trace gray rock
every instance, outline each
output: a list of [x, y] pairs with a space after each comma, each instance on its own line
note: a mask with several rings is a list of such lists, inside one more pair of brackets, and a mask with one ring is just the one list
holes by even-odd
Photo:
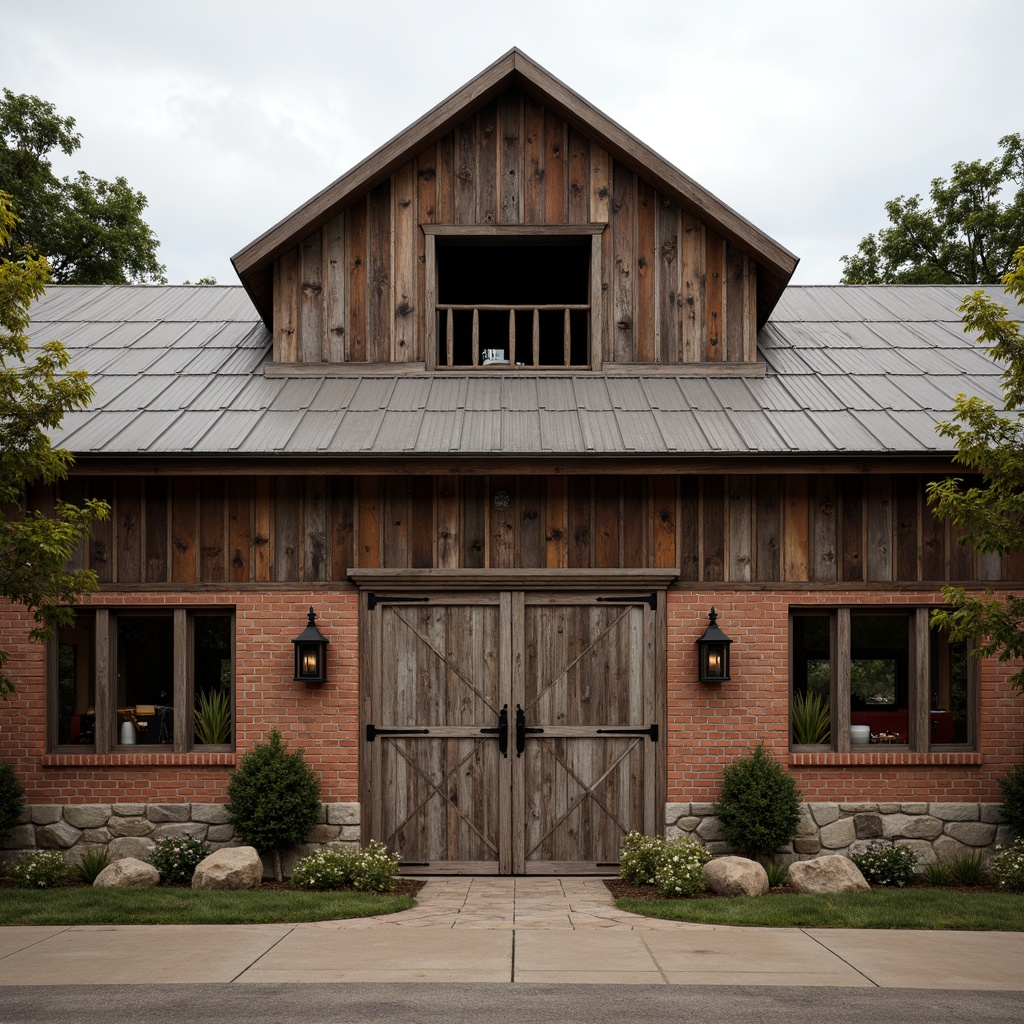
[[703, 842], [716, 841], [724, 841], [725, 837], [721, 824], [718, 818], [709, 816], [704, 818], [696, 830], [696, 834]]
[[793, 842], [793, 848], [796, 853], [806, 855], [814, 855], [820, 853], [821, 849], [821, 842], [816, 838], [796, 838]]
[[914, 868], [915, 872], [922, 873], [926, 865], [937, 863], [937, 859], [931, 842], [914, 839], [901, 841], [902, 845], [909, 847], [917, 856], [918, 860]]
[[997, 826], [995, 838], [995, 844], [1005, 848], [1010, 846], [1014, 843], [1015, 834], [1013, 828], [1009, 825], [1004, 824]]
[[126, 817], [114, 816], [109, 820], [107, 828], [111, 835], [118, 838], [125, 837], [136, 837], [147, 836], [153, 831], [154, 827], [150, 822], [143, 817]]
[[674, 825], [666, 825], [664, 838], [669, 841], [685, 837], [687, 833], [684, 832]]
[[878, 803], [878, 810], [880, 814], [889, 814], [898, 813], [901, 809], [901, 805], [897, 803]]
[[1002, 804], [984, 803], [979, 805], [980, 820], [983, 822], [999, 824], [1003, 824], [1002, 809]]
[[131, 817], [144, 815], [148, 805], [141, 804], [114, 804], [112, 809], [114, 814], [125, 817]]
[[902, 813], [912, 815], [919, 815], [926, 814], [929, 806], [925, 803], [904, 803], [899, 806]]
[[703, 819], [695, 816], [685, 816], [677, 820], [675, 826], [681, 833], [686, 834], [695, 832]]
[[106, 843], [91, 843], [85, 841], [83, 836], [83, 841], [65, 852], [63, 856], [67, 863], [72, 867], [78, 867], [82, 862], [83, 856], [88, 853], [92, 853], [105, 852], [107, 848]]
[[709, 841], [704, 844], [708, 852], [714, 856], [733, 853], [732, 849], [729, 844], [723, 841]]
[[716, 805], [713, 803], [691, 803], [690, 808], [690, 814], [696, 816], [704, 817], [716, 814]]
[[234, 827], [229, 824], [214, 824], [209, 826], [206, 839], [211, 843], [229, 843], [234, 837]]
[[181, 822], [190, 822], [190, 804], [152, 804], [147, 806], [147, 814], [148, 820], [154, 823]]
[[124, 837], [113, 839], [108, 845], [108, 852], [112, 861], [128, 858], [133, 858], [147, 861], [154, 848], [154, 844], [147, 839], [139, 837]]
[[[666, 803], [665, 808], [665, 824], [670, 825], [675, 823], [679, 818], [690, 814], [690, 803]], [[344, 812], [340, 809], [354, 806], [343, 804], [328, 805], [328, 823], [349, 824], [356, 822], [337, 820]]]
[[111, 815], [111, 805], [69, 805], [64, 808], [63, 815], [65, 821], [75, 827], [81, 829], [104, 827]]
[[875, 803], [853, 803], [849, 804], [839, 804], [839, 811], [846, 814], [852, 814], [874, 812], [878, 812], [878, 805]]
[[994, 841], [997, 827], [993, 824], [978, 822], [955, 821], [945, 824], [944, 833], [967, 846], [978, 847], [988, 846]]
[[869, 891], [870, 887], [855, 864], [844, 856], [828, 855], [810, 860], [797, 862], [789, 866], [789, 882], [797, 892], [818, 893], [828, 893], [858, 891]]
[[709, 886], [716, 894], [729, 897], [742, 896], [761, 896], [769, 890], [768, 876], [761, 864], [745, 858], [733, 856], [726, 856], [713, 859], [704, 866]]
[[801, 838], [816, 837], [818, 833], [818, 825], [815, 821], [807, 805], [801, 804], [799, 810], [799, 819], [794, 836]]
[[856, 837], [853, 818], [840, 818], [821, 828], [819, 837], [823, 848], [834, 850], [849, 846]]
[[965, 822], [978, 821], [980, 813], [978, 803], [930, 803], [928, 814], [945, 822]]
[[205, 839], [209, 825], [197, 822], [186, 822], [182, 823], [171, 823], [155, 825], [149, 837], [155, 841], [180, 836], [192, 836], [199, 839]]
[[350, 825], [346, 826], [341, 826], [339, 838], [340, 840], [359, 843], [361, 839], [361, 827], [358, 825]]
[[153, 887], [160, 883], [160, 874], [153, 865], [132, 857], [124, 857], [113, 862], [103, 869], [94, 881], [93, 886], [99, 888], [130, 887]]
[[23, 808], [23, 814], [27, 820], [34, 824], [39, 825], [53, 824], [62, 820], [63, 807], [51, 805], [32, 805]]
[[931, 845], [938, 862], [947, 864], [961, 855], [975, 853], [974, 849], [966, 846], [949, 836], [941, 836]]
[[310, 830], [307, 836], [307, 842], [321, 844], [333, 842], [339, 838], [341, 827], [327, 824], [316, 824]]
[[214, 825], [223, 825], [230, 822], [230, 815], [225, 804], [191, 804], [191, 817], [193, 821]]
[[210, 854], [197, 866], [192, 882], [192, 889], [249, 889], [259, 887], [263, 874], [263, 864], [256, 850], [250, 846], [224, 848]]
[[66, 849], [72, 846], [80, 839], [82, 834], [80, 830], [64, 822], [60, 821], [53, 824], [37, 827], [35, 831], [36, 845], [41, 849]]
[[0, 850], [22, 851], [35, 849], [36, 845], [35, 838], [35, 827], [28, 823], [15, 826], [8, 838], [0, 842]]
[[808, 805], [815, 822], [820, 826], [824, 826], [836, 821], [840, 815], [838, 805], [833, 803], [817, 803]]
[[104, 828], [84, 829], [81, 842], [87, 844], [96, 844], [105, 845], [109, 842], [111, 835], [108, 829]]
[[862, 813], [854, 816], [855, 833], [858, 839], [867, 839], [878, 838], [883, 835], [882, 816], [878, 814], [868, 813]]
[[942, 823], [937, 819], [927, 815], [916, 816], [904, 814], [887, 815], [883, 819], [883, 834], [886, 838], [895, 839], [911, 838], [931, 840], [936, 838], [942, 834]]

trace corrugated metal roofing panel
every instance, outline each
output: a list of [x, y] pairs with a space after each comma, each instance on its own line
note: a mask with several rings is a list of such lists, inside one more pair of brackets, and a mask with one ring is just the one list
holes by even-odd
[[323, 383], [320, 378], [291, 378], [285, 380], [280, 390], [269, 407], [276, 411], [298, 411], [308, 409], [315, 398]]
[[733, 424], [730, 415], [723, 411], [704, 411], [699, 414], [701, 424], [707, 438], [709, 450], [733, 453], [748, 450], [746, 445]]
[[382, 408], [363, 410], [350, 407], [345, 413], [333, 442], [331, 450], [349, 451], [362, 453], [373, 450], [378, 432], [385, 414]]
[[[458, 450], [461, 438], [463, 422], [463, 410], [459, 408], [438, 410], [427, 410], [421, 422], [419, 434], [416, 439], [415, 450], [419, 452], [443, 454]], [[445, 383], [452, 384], [452, 380]]]
[[[128, 385], [117, 395], [108, 397], [101, 408], [108, 410], [141, 411], [152, 407], [161, 393], [167, 389], [176, 379], [172, 376], [145, 375], [134, 378], [124, 378]], [[94, 398], [93, 408], [99, 407]], [[105, 380], [112, 380], [117, 378], [105, 378]]]
[[643, 378], [641, 382], [650, 408], [666, 411], [689, 411], [690, 406], [682, 392], [676, 379], [672, 378]]
[[181, 415], [178, 411], [161, 411], [146, 410], [133, 414], [129, 423], [108, 444], [98, 447], [98, 451], [108, 451], [112, 453], [129, 453], [138, 454], [153, 450], [154, 439], [158, 439], [175, 424]]
[[771, 418], [762, 411], [750, 411], [740, 410], [730, 412], [729, 421], [739, 437], [741, 446], [739, 450], [751, 451], [756, 450], [768, 452], [790, 451], [790, 446], [773, 427]]
[[429, 379], [405, 378], [400, 378], [396, 383], [393, 391], [388, 401], [388, 409], [392, 412], [402, 412], [421, 411], [425, 409], [430, 387]]
[[799, 351], [787, 348], [762, 348], [762, 355], [769, 371], [785, 377], [793, 375], [812, 373], [812, 369], [804, 357], [806, 351]]
[[287, 446], [290, 438], [298, 426], [303, 414], [295, 411], [278, 411], [266, 410], [253, 425], [247, 436], [239, 445], [239, 452], [282, 452]]
[[471, 377], [467, 380], [466, 393], [466, 410], [471, 411], [500, 411], [502, 404], [502, 379], [497, 377]]
[[374, 444], [374, 449], [383, 453], [392, 453], [413, 451], [425, 413], [422, 409], [398, 410], [389, 408], [383, 416]]
[[204, 377], [198, 378], [205, 381], [206, 385], [193, 399], [189, 404], [189, 408], [214, 410], [234, 407], [234, 400], [249, 377], [237, 376], [222, 376]]
[[576, 394], [572, 378], [563, 378], [541, 377], [537, 379], [538, 404], [540, 408], [555, 411], [562, 411], [575, 410], [577, 406]]
[[623, 441], [615, 418], [609, 414], [610, 410], [600, 410], [580, 409], [579, 414], [580, 427], [583, 437], [583, 450], [592, 452], [603, 453], [623, 450]]
[[904, 451], [911, 452], [919, 449], [916, 439], [899, 425], [888, 412], [875, 412], [869, 411], [853, 411], [849, 414], [859, 421], [876, 440], [875, 450], [894, 452]]
[[785, 389], [793, 398], [799, 408], [811, 411], [828, 410], [840, 410], [845, 406], [835, 393], [826, 386], [824, 379], [811, 376], [792, 376], [785, 379]]
[[745, 380], [736, 378], [725, 378], [709, 380], [710, 387], [719, 403], [722, 407], [731, 411], [759, 411], [762, 407], [749, 388]]
[[238, 450], [245, 442], [264, 414], [260, 411], [246, 410], [225, 410], [220, 414], [207, 432], [195, 444], [193, 450], [199, 452], [233, 452]]
[[[827, 443], [833, 450], [850, 452], [869, 451], [877, 447], [878, 439], [861, 421], [847, 411], [820, 411], [809, 415], [806, 420], [827, 439]], [[805, 426], [804, 431], [799, 438], [800, 450], [811, 441], [812, 435], [807, 432]]]
[[505, 379], [503, 390], [503, 404], [506, 409], [518, 411], [536, 413], [539, 408], [538, 392], [536, 379], [528, 376], [519, 375]]
[[788, 379], [773, 375], [758, 379], [751, 379], [746, 382], [749, 390], [762, 409], [769, 411], [789, 410], [794, 411], [803, 408], [788, 386]]
[[[892, 376], [891, 382], [909, 397], [910, 403], [906, 408], [940, 409], [952, 407], [952, 400], [943, 388], [948, 378], [934, 378], [923, 375], [907, 376]], [[893, 408], [901, 408], [895, 404]]]
[[848, 409], [875, 409], [879, 407], [878, 397], [873, 396], [869, 389], [860, 386], [858, 381], [862, 379], [838, 375], [831, 375], [827, 378], [823, 378], [823, 383], [836, 397], [841, 408]]
[[542, 409], [538, 412], [540, 439], [540, 450], [544, 452], [578, 452], [584, 450], [584, 439], [578, 415], [575, 411], [565, 410]]
[[920, 447], [929, 450], [942, 450], [948, 446], [948, 442], [937, 433], [935, 428], [938, 423], [950, 418], [949, 414], [933, 413], [923, 410], [907, 410], [905, 411], [892, 411], [891, 415], [897, 423], [917, 440]]
[[828, 413], [809, 413], [805, 411], [795, 411], [782, 410], [769, 413], [769, 418], [776, 433], [782, 438], [785, 445], [791, 452], [833, 452], [837, 446], [831, 442], [822, 428], [817, 425], [816, 420], [820, 417], [827, 418], [836, 414]]
[[634, 411], [616, 408], [614, 415], [622, 445], [626, 451], [659, 454], [666, 451], [666, 445], [655, 420], [649, 411]]
[[[209, 358], [211, 368], [209, 372], [214, 372], [214, 366], [219, 372], [228, 373], [244, 373], [253, 372], [260, 368], [267, 357], [267, 353], [258, 350], [250, 349], [228, 350], [206, 348], [200, 355], [198, 362], [202, 362], [204, 358]], [[228, 357], [219, 363], [215, 363], [216, 356], [226, 352]]]
[[708, 451], [710, 448], [707, 436], [702, 428], [700, 415], [690, 411], [667, 411], [655, 410], [653, 415], [669, 452], [682, 453], [699, 453]]
[[607, 379], [607, 388], [612, 407], [617, 410], [630, 411], [649, 411], [650, 404], [641, 381], [634, 377], [617, 377]]
[[[309, 403], [308, 408], [312, 410], [342, 410], [348, 407], [359, 385], [358, 378], [329, 378], [323, 380], [321, 385]], [[287, 381], [280, 378], [276, 378], [279, 382], [279, 386], [282, 390]]]
[[[171, 383], [153, 401], [151, 408], [155, 410], [183, 410], [189, 407], [196, 398], [208, 384], [209, 378], [204, 376], [182, 375], [170, 376]], [[166, 375], [154, 375], [158, 379], [166, 379]]]
[[386, 408], [395, 384], [395, 379], [379, 378], [360, 378], [356, 389], [348, 403], [349, 409], [356, 412], [378, 411]]
[[153, 439], [146, 448], [151, 452], [191, 452], [221, 414], [217, 412], [184, 410], [170, 416], [168, 423], [166, 413], [153, 413], [140, 415], [154, 417], [147, 422], [153, 425], [147, 432]]
[[321, 452], [328, 450], [344, 414], [340, 409], [332, 411], [306, 411], [302, 416], [297, 426], [287, 440], [286, 450], [294, 453]]
[[540, 413], [536, 410], [505, 409], [502, 413], [501, 438], [503, 451], [520, 453], [540, 450]]
[[496, 453], [501, 451], [501, 412], [497, 409], [466, 409], [464, 416], [460, 441], [461, 451], [467, 453]]

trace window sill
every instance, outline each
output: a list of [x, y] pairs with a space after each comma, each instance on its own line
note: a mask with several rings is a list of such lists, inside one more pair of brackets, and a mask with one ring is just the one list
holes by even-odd
[[236, 763], [236, 754], [232, 752], [191, 752], [187, 753], [159, 752], [133, 752], [104, 754], [86, 753], [57, 753], [45, 754], [41, 759], [41, 766], [45, 768], [86, 767], [136, 767], [199, 766], [220, 766], [233, 767]]
[[916, 752], [906, 750], [875, 749], [863, 752], [840, 753], [832, 751], [790, 751], [789, 766], [868, 766], [883, 765], [887, 766], [944, 765], [979, 765], [984, 763], [984, 756], [978, 751], [950, 751]]

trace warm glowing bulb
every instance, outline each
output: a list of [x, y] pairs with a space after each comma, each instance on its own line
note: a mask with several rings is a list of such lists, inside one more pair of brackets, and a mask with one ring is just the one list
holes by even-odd
[[309, 675], [315, 674], [317, 667], [317, 661], [315, 652], [307, 651], [303, 653], [302, 663], [303, 673]]

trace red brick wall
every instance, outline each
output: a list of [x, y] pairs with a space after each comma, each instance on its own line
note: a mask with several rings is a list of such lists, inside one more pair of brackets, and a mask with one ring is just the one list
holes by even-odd
[[[668, 802], [713, 802], [720, 794], [722, 768], [759, 741], [793, 773], [805, 800], [838, 802], [1001, 801], [997, 780], [1021, 760], [1024, 743], [1024, 709], [1021, 698], [1004, 681], [1013, 670], [990, 659], [982, 664], [980, 674], [980, 743], [978, 752], [918, 753], [873, 750], [859, 754], [790, 753], [788, 739], [788, 635], [790, 607], [818, 604], [864, 606], [937, 604], [943, 599], [937, 592], [758, 591], [717, 593], [705, 590], [669, 592], [668, 598]], [[731, 639], [731, 682], [715, 685], [697, 683], [696, 641], [707, 625], [710, 606], [717, 608], [719, 625]]]

